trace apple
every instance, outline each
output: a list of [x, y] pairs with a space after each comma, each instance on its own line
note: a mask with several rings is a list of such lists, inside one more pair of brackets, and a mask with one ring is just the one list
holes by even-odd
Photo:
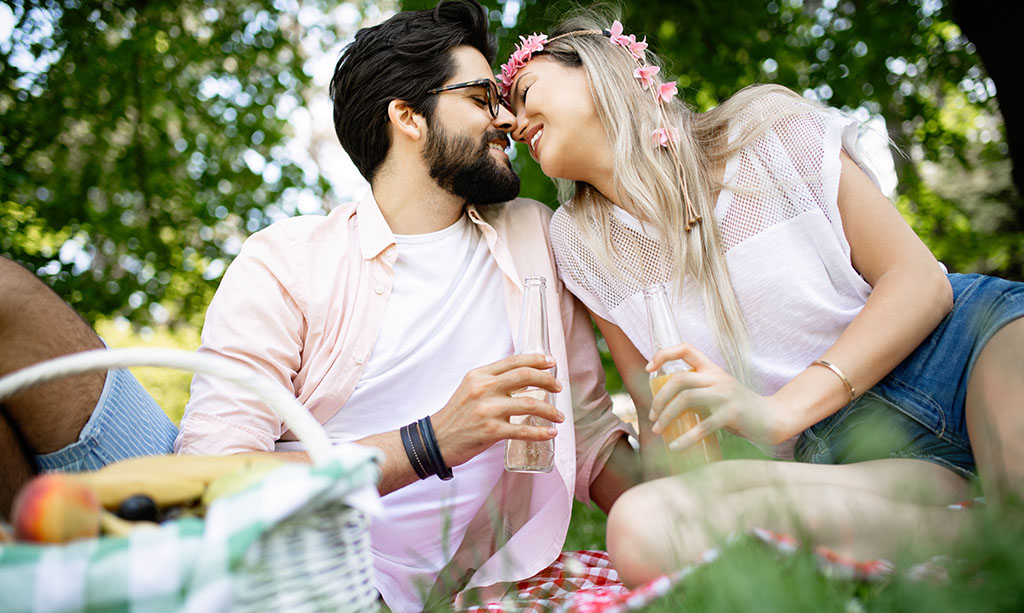
[[14, 501], [12, 515], [16, 539], [44, 543], [62, 543], [77, 539], [98, 537], [100, 530], [100, 517], [102, 508], [96, 492], [83, 482], [71, 475], [60, 473], [47, 473], [32, 479], [20, 490]]

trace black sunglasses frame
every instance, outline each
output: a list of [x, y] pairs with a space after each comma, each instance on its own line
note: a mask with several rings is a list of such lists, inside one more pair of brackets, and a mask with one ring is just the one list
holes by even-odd
[[438, 87], [427, 91], [427, 94], [436, 94], [448, 91], [472, 87], [485, 87], [487, 92], [487, 105], [492, 118], [497, 118], [501, 107], [504, 103], [501, 97], [496, 83], [492, 79], [483, 78], [477, 80]]

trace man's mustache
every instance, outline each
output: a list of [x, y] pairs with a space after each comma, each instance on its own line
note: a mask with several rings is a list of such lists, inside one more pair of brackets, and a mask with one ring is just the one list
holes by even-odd
[[505, 148], [507, 149], [512, 146], [512, 143], [510, 135], [500, 130], [493, 130], [488, 132], [484, 135], [482, 144], [483, 148], [486, 148], [488, 144], [492, 141], [500, 139], [505, 142]]

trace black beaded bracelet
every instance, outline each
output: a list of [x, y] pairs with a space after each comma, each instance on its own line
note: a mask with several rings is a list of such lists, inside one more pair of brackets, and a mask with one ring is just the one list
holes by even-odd
[[422, 436], [435, 474], [442, 480], [449, 480], [453, 478], [453, 471], [445, 464], [429, 415], [419, 420], [419, 430]]
[[[424, 459], [428, 459], [427, 454], [420, 439], [418, 424], [414, 422], [405, 426], [400, 429], [400, 435], [408, 458], [415, 471], [421, 480], [429, 477], [431, 473], [428, 472], [424, 465]], [[413, 428], [417, 429], [414, 434]]]

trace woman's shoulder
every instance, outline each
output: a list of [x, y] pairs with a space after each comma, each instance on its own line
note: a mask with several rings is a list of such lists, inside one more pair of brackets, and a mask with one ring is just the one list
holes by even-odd
[[810, 131], [818, 132], [829, 122], [831, 114], [828, 108], [802, 97], [785, 87], [774, 85], [759, 85], [745, 88], [723, 103], [721, 113], [728, 118], [730, 141], [749, 142], [767, 133], [779, 133], [790, 134]]
[[572, 215], [568, 210], [567, 205], [563, 205], [555, 210], [549, 221], [549, 231], [552, 243], [554, 248], [556, 242], [563, 243], [571, 238], [578, 237], [580, 232]]

